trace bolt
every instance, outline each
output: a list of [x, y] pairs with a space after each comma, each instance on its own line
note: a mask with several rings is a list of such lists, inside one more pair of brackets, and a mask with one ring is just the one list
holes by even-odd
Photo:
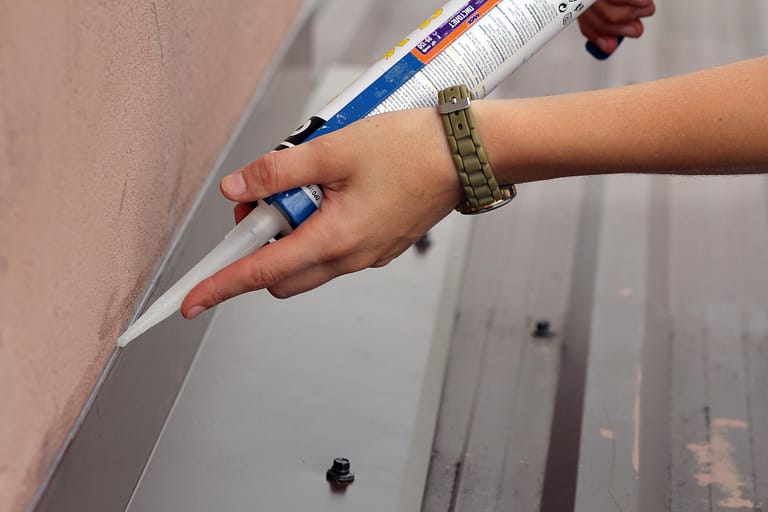
[[414, 244], [415, 248], [419, 254], [424, 254], [432, 245], [432, 241], [430, 233], [426, 233], [420, 237]]
[[534, 331], [532, 334], [533, 337], [538, 338], [548, 338], [553, 336], [554, 334], [551, 330], [550, 322], [546, 320], [541, 320], [536, 322]]
[[346, 458], [340, 457], [334, 459], [332, 467], [326, 473], [327, 480], [333, 483], [344, 483], [346, 484], [354, 482], [355, 475], [350, 470], [350, 461]]

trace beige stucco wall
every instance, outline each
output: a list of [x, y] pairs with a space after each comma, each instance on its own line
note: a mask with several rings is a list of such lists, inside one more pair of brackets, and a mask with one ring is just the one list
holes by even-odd
[[156, 0], [0, 1], [0, 510], [21, 510], [28, 503], [79, 412], [150, 275], [232, 131], [298, 9], [302, 0]]

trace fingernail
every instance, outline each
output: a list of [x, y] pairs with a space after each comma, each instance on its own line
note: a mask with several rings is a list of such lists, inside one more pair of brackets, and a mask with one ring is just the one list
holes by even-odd
[[221, 184], [222, 188], [228, 195], [237, 197], [238, 196], [242, 196], [246, 191], [246, 184], [242, 172], [238, 171], [223, 178]]
[[621, 27], [620, 31], [622, 35], [618, 37], [625, 37], [623, 36], [632, 37], [639, 37], [640, 33], [637, 25], [633, 24], [629, 24]]
[[206, 310], [205, 306], [197, 305], [199, 306], [195, 306], [190, 309], [188, 314], [187, 319], [193, 319]]
[[610, 47], [611, 41], [609, 38], [600, 37], [596, 39], [596, 43], [599, 48], [605, 53], [608, 54], [610, 50], [609, 45]]
[[597, 43], [589, 40], [585, 44], [586, 49], [595, 59], [599, 60], [603, 60], [607, 59], [610, 55], [605, 52], [599, 47]]
[[[594, 57], [599, 60], [604, 60], [610, 57], [611, 54], [607, 53], [608, 46], [611, 40], [607, 38], [598, 38], [595, 43], [588, 40], [585, 45], [588, 52]], [[617, 48], [621, 43], [624, 38], [622, 35], [617, 38]]]

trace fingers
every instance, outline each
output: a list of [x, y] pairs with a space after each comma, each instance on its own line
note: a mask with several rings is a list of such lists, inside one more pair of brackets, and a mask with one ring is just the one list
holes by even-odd
[[[300, 272], [316, 263], [314, 254], [322, 254], [322, 240], [316, 240], [312, 232], [305, 231], [304, 236], [288, 236], [264, 247], [226, 267], [204, 280], [191, 290], [181, 305], [181, 312], [185, 317], [190, 318], [228, 299], [246, 292], [270, 287], [289, 276]], [[307, 250], [307, 244], [314, 250]]]
[[279, 283], [269, 288], [269, 292], [275, 297], [281, 299], [285, 299], [318, 287], [340, 275], [351, 272], [341, 272], [338, 265], [329, 263], [320, 263], [304, 270], [283, 280]]
[[[287, 297], [316, 287], [337, 276], [370, 267], [384, 265], [412, 244], [414, 240], [448, 213], [457, 202], [460, 192], [444, 136], [441, 122], [434, 109], [416, 109], [395, 114], [377, 116], [294, 148], [269, 154], [223, 180], [221, 186], [226, 196], [242, 204], [235, 206], [235, 220], [239, 222], [252, 209], [248, 203], [296, 186], [315, 183], [324, 186], [325, 197], [320, 208], [289, 235], [256, 251], [204, 280], [189, 293], [182, 303], [181, 311], [188, 319], [217, 304], [242, 293], [266, 288], [278, 298]], [[426, 133], [422, 145], [411, 144]]]
[[582, 34], [607, 55], [613, 53], [618, 46], [622, 37], [640, 37], [644, 31], [644, 27], [640, 19], [654, 14], [655, 6], [652, 0], [599, 0], [586, 12], [578, 20]]
[[316, 217], [311, 217], [290, 235], [270, 244], [226, 267], [200, 283], [190, 291], [181, 306], [181, 312], [185, 317], [190, 318], [228, 299], [247, 292], [267, 288], [278, 298], [287, 297], [315, 287], [343, 273], [333, 262], [340, 250], [338, 244], [328, 242], [332, 235], [326, 232], [323, 222], [317, 222]]
[[582, 34], [591, 41], [597, 43], [600, 38], [616, 40], [619, 36], [639, 38], [643, 32], [643, 23], [638, 19], [633, 19], [617, 24], [608, 23], [596, 13], [588, 10], [579, 20], [579, 24]]
[[[587, 48], [596, 58], [603, 60], [615, 52], [625, 36], [623, 35], [605, 35], [593, 29], [588, 23], [580, 24], [581, 32], [589, 41]], [[643, 28], [641, 21], [636, 20], [631, 23], [640, 25], [632, 28], [634, 32], [642, 34]], [[597, 48], [596, 52], [589, 48], [589, 43], [594, 44]]]
[[314, 289], [339, 276], [352, 273], [369, 267], [376, 268], [385, 266], [405, 250], [411, 244], [407, 245], [382, 256], [373, 262], [364, 255], [354, 253], [338, 259], [313, 265], [298, 273], [285, 278], [275, 285], [268, 288], [269, 292], [277, 298], [284, 299]]
[[[603, 0], [595, 3], [587, 12], [592, 14], [595, 18], [594, 22], [599, 24], [595, 28], [608, 31], [604, 32], [607, 34], [626, 23], [653, 15], [655, 11], [655, 6], [653, 2], [637, 2], [625, 0]], [[616, 33], [613, 35], [622, 35], [631, 36], [631, 34], [620, 34]]]
[[629, 9], [629, 14], [625, 16], [617, 13], [611, 9], [604, 10], [600, 9], [592, 10], [587, 11], [582, 17], [580, 27], [582, 28], [582, 32], [586, 35], [585, 29], [592, 33], [589, 35], [611, 36], [640, 37], [642, 34], [642, 24], [639, 19], [641, 17], [631, 15], [635, 11], [630, 8], [621, 8], [621, 10], [625, 9]]
[[230, 200], [241, 202], [251, 202], [273, 194], [301, 186], [327, 181], [333, 174], [334, 169], [322, 167], [322, 163], [329, 160], [322, 155], [326, 152], [325, 147], [327, 143], [318, 139], [293, 148], [269, 153], [254, 161], [243, 168], [223, 178], [220, 184], [221, 192]]

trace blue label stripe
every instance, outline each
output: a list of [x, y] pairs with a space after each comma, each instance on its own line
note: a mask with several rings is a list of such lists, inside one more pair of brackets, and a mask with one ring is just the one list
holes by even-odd
[[488, 13], [475, 14], [488, 4], [492, 9], [499, 1], [495, 1], [489, 4], [489, 0], [469, 0], [462, 8], [419, 43], [396, 63], [373, 82], [306, 139], [310, 140], [339, 129], [365, 117], [412, 77], [426, 66], [426, 62], [418, 58], [413, 52], [418, 52], [423, 56], [429, 54], [444, 40], [456, 34], [457, 30], [464, 29], [478, 17]]
[[[408, 53], [359, 94], [326, 122], [307, 137], [304, 142], [339, 129], [365, 117], [409, 79], [424, 67], [423, 63], [410, 53]], [[318, 209], [314, 203], [303, 190], [297, 188], [270, 196], [265, 201], [278, 207], [285, 215], [294, 229]]]
[[267, 204], [272, 204], [280, 209], [289, 222], [292, 228], [296, 228], [300, 224], [306, 220], [309, 216], [317, 210], [317, 207], [310, 197], [300, 188], [293, 189], [275, 194], [264, 200]]
[[329, 120], [306, 139], [307, 141], [339, 129], [365, 117], [426, 65], [409, 52], [333, 116]]

